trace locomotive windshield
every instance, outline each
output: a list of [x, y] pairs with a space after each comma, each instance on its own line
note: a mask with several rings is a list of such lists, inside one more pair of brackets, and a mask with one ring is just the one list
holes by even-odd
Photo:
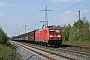
[[50, 34], [55, 33], [60, 33], [60, 30], [49, 30], [49, 33], [52, 33]]

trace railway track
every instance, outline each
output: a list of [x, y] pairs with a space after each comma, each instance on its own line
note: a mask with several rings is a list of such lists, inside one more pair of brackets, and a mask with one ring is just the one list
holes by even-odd
[[90, 45], [80, 44], [68, 44], [68, 46], [72, 47], [76, 47], [83, 48], [90, 49]]
[[69, 46], [65, 48], [60, 48], [62, 47], [58, 48], [58, 50], [62, 50], [71, 52], [82, 55], [89, 56], [90, 58], [90, 46], [88, 45], [79, 45], [71, 44], [66, 46]]
[[[90, 57], [90, 47], [86, 45], [81, 46], [83, 45], [76, 45], [78, 46], [74, 45], [67, 45], [69, 46], [65, 48], [61, 47], [55, 49], [53, 48], [48, 47], [50, 48], [50, 49], [58, 51], [62, 50], [63, 51], [69, 52], [80, 55], [85, 56], [86, 56]], [[87, 50], [88, 48], [88, 52]], [[65, 47], [65, 46], [64, 45], [64, 47]], [[46, 48], [47, 50], [47, 47]], [[74, 47], [76, 48], [73, 48]], [[84, 49], [83, 50], [83, 48], [84, 48]]]
[[80, 55], [89, 56], [90, 58], [90, 53], [89, 53], [85, 51], [76, 50], [72, 49], [68, 48], [70, 49], [66, 48], [67, 49], [62, 48], [58, 48], [58, 50], [61, 50], [70, 52]]
[[55, 53], [50, 51], [44, 50], [39, 48], [33, 47], [35, 46], [31, 46], [25, 45], [17, 42], [13, 42], [23, 47], [36, 53], [50, 60], [75, 60], [75, 59], [68, 57], [58, 54]]

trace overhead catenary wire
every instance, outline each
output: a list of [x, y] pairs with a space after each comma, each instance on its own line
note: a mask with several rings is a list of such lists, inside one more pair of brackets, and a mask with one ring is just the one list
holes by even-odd
[[[65, 11], [79, 4], [83, 2], [85, 0], [81, 1], [67, 8], [62, 11], [57, 13], [57, 14], [50, 16], [49, 19]], [[35, 10], [35, 12], [34, 12], [29, 16], [27, 20], [31, 18], [38, 10], [41, 6], [41, 5], [42, 5], [47, 1], [45, 0], [40, 6], [40, 7]], [[80, 15], [84, 15], [90, 13], [90, 12], [88, 12], [86, 13]], [[56, 9], [57, 6], [59, 6], [58, 4], [54, 9]], [[38, 24], [36, 23], [34, 26], [36, 26]], [[26, 21], [25, 19], [25, 21], [24, 24]], [[61, 4], [62, 4], [61, 2], [60, 6]], [[39, 22], [38, 21], [38, 23], [39, 23]], [[22, 23], [22, 25], [23, 25], [23, 24]]]
[[31, 14], [29, 18], [27, 18], [27, 20], [21, 25], [25, 25], [25, 22], [33, 16], [43, 4], [47, 1], [45, 0], [44, 1], [39, 7], [39, 8], [38, 8]]
[[[57, 7], [58, 6], [59, 6], [63, 4], [63, 2], [59, 4], [54, 8], [53, 9], [54, 11]], [[45, 25], [49, 23], [47, 21], [47, 23]], [[53, 10], [48, 10], [51, 11]], [[48, 14], [51, 12], [47, 13]], [[47, 9], [46, 8], [46, 10], [47, 10]]]
[[[58, 6], [62, 5], [63, 3], [63, 2], [59, 4], [54, 8], [51, 10], [55, 10], [57, 7]], [[48, 14], [50, 13], [49, 11]]]
[[29, 19], [39, 10], [39, 8], [43, 6], [43, 4], [48, 0], [44, 0], [42, 4], [30, 15], [24, 22], [24, 23], [21, 24], [23, 25], [27, 25], [25, 24], [28, 20]]
[[[34, 5], [33, 3], [29, 10], [30, 11]], [[30, 13], [29, 11], [27, 14], [26, 17], [28, 14], [29, 13]], [[34, 3], [36, 2], [35, 0]]]
[[[32, 6], [33, 7], [36, 1], [34, 1], [34, 4], [33, 3], [29, 10], [31, 10]], [[21, 24], [24, 25], [25, 27], [26, 23], [25, 26], [24, 23]], [[25, 15], [26, 18], [27, 15], [29, 14]], [[27, 13], [29, 13], [28, 11]], [[21, 27], [20, 25], [19, 27]]]
[[57, 6], [61, 6], [63, 3], [63, 2], [57, 5], [55, 8], [53, 8], [54, 11], [57, 7]]
[[27, 19], [24, 23], [34, 15], [38, 10], [47, 0], [44, 0], [44, 2], [32, 13], [28, 19], [27, 17]]
[[[81, 1], [69, 7], [58, 13], [48, 18], [48, 19], [53, 17], [69, 9], [83, 2], [85, 0]], [[64, 4], [62, 3], [58, 4], [60, 5], [56, 5], [58, 6]], [[54, 9], [55, 9], [55, 8], [54, 7]]]
[[57, 15], [73, 7], [83, 2], [84, 0], [81, 1], [67, 8], [56, 14], [48, 18], [49, 19], [56, 16]]
[[[55, 8], [51, 9], [54, 10], [58, 7], [57, 6], [61, 6], [63, 3], [63, 2], [57, 5]], [[50, 13], [49, 11], [48, 15]]]

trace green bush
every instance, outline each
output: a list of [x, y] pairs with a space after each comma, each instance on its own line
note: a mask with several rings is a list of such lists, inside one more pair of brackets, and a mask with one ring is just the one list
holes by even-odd
[[8, 38], [4, 31], [3, 32], [2, 28], [0, 28], [0, 44], [6, 44], [8, 40]]
[[13, 48], [5, 46], [5, 45], [0, 44], [0, 60], [22, 60], [20, 55], [16, 52], [15, 52]]
[[58, 26], [52, 25], [55, 27], [60, 27], [62, 32], [62, 40], [64, 44], [89, 44], [90, 46], [90, 23], [87, 19], [86, 21], [86, 17], [83, 18], [75, 22], [74, 23], [72, 26], [70, 24], [61, 26], [59, 24]]
[[4, 31], [3, 31], [1, 27], [0, 28], [0, 60], [22, 60], [20, 55], [14, 50], [14, 48], [9, 41], [8, 37], [7, 36]]

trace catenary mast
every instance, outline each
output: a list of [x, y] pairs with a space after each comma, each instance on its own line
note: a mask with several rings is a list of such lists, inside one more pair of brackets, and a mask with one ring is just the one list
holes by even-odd
[[47, 13], [47, 11], [51, 11], [53, 10], [48, 10], [46, 5], [46, 8], [43, 10], [40, 11], [45, 11], [45, 27], [49, 26], [48, 25]]

